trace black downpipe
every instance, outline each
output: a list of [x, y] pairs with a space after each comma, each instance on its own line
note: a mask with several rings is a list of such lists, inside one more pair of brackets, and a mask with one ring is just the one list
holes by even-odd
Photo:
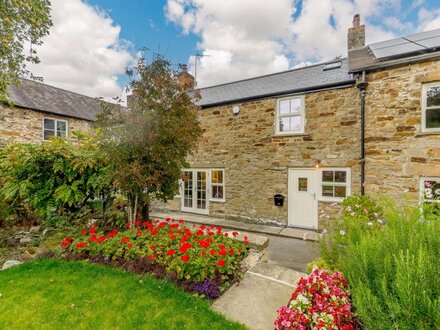
[[357, 88], [360, 90], [361, 102], [361, 165], [361, 195], [365, 195], [365, 91], [368, 85], [368, 84], [365, 80], [365, 73], [363, 73], [362, 76], [362, 82], [357, 84]]

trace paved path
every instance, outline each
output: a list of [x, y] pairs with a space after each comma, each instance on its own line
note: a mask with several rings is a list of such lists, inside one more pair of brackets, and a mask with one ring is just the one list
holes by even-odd
[[231, 288], [213, 304], [212, 308], [230, 319], [242, 323], [253, 330], [268, 330], [273, 329], [273, 323], [276, 316], [276, 312], [281, 306], [286, 305], [295, 289], [294, 284], [305, 274], [286, 268], [261, 262], [250, 269], [244, 276], [241, 282], [235, 285]]
[[171, 212], [167, 212], [151, 212], [151, 218], [165, 218], [169, 217], [177, 219], [183, 219], [187, 222], [192, 223], [218, 225], [227, 228], [245, 231], [290, 238], [304, 239], [307, 240], [318, 241], [321, 235], [318, 232], [311, 230], [295, 228], [253, 224], [247, 223], [240, 221], [229, 220], [207, 216], [188, 213]]

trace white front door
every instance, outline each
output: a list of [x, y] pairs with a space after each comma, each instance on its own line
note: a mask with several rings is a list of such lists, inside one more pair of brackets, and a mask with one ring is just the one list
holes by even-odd
[[288, 225], [290, 226], [314, 229], [317, 229], [318, 223], [318, 212], [317, 189], [317, 171], [313, 169], [289, 169], [288, 182]]
[[208, 184], [208, 177], [209, 171], [193, 169], [189, 169], [184, 171], [184, 178], [182, 187], [181, 198], [182, 198], [181, 205], [181, 211], [188, 212], [204, 214], [209, 214]]

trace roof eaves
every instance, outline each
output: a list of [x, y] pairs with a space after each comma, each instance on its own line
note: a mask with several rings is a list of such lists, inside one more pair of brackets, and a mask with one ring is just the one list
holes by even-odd
[[284, 95], [303, 93], [308, 93], [322, 91], [332, 89], [337, 89], [342, 88], [349, 87], [354, 85], [356, 81], [354, 78], [350, 80], [343, 81], [336, 83], [326, 84], [310, 87], [284, 91], [273, 93], [269, 93], [240, 98], [211, 103], [205, 104], [200, 105], [201, 109], [224, 105], [249, 101], [256, 100]]

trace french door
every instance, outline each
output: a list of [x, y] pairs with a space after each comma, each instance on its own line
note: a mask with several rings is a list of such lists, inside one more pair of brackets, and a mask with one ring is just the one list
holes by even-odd
[[181, 195], [182, 200], [181, 205], [181, 211], [185, 212], [189, 212], [203, 214], [209, 214], [209, 202], [208, 193], [209, 171], [205, 170], [197, 169], [188, 169], [184, 171], [184, 176]]

